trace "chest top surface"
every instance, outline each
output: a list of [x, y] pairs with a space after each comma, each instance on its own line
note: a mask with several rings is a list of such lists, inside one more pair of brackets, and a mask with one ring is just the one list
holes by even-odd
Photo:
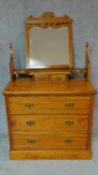
[[54, 82], [50, 82], [48, 81], [44, 82], [32, 81], [32, 79], [27, 78], [23, 78], [21, 79], [17, 79], [14, 81], [10, 81], [7, 86], [3, 92], [5, 95], [9, 94], [57, 94], [74, 95], [92, 95], [96, 94], [96, 91], [94, 87], [90, 81], [86, 81], [86, 80], [80, 78], [76, 78], [69, 80], [66, 82], [59, 82], [61, 83]]

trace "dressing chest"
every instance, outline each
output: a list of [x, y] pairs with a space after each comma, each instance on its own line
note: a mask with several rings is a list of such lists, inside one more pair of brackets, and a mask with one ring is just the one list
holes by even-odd
[[[26, 22], [26, 47], [27, 69], [19, 70], [15, 68], [14, 59], [14, 54], [12, 44], [10, 44], [10, 52], [11, 56], [10, 65], [10, 70], [11, 80], [6, 87], [3, 92], [5, 96], [7, 116], [9, 134], [10, 150], [10, 159], [91, 159], [92, 155], [91, 145], [92, 135], [93, 112], [94, 110], [94, 100], [96, 91], [90, 80], [90, 72], [89, 47], [88, 43], [86, 43], [85, 53], [85, 57], [86, 61], [85, 68], [73, 68], [72, 39], [72, 19], [67, 16], [61, 17], [57, 17], [51, 12], [45, 12], [42, 16], [37, 18], [29, 17]], [[58, 41], [62, 42], [57, 45]], [[65, 29], [60, 31], [63, 27]], [[56, 51], [58, 53], [52, 53]], [[62, 49], [65, 47], [65, 50]], [[51, 39], [53, 39], [51, 43]], [[48, 45], [46, 48], [46, 44]]]

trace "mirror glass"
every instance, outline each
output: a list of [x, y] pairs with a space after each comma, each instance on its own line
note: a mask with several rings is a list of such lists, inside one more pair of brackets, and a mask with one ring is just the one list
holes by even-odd
[[70, 64], [69, 61], [70, 61], [69, 54], [69, 41], [68, 28], [69, 27], [65, 26], [61, 28], [52, 29], [54, 28], [48, 28], [44, 29], [36, 27], [32, 27], [29, 32], [29, 68], [45, 68], [54, 67], [65, 66]]

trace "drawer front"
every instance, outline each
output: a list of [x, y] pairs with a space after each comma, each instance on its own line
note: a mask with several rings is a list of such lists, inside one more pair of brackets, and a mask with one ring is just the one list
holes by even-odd
[[36, 75], [38, 74], [34, 75], [34, 80], [37, 81], [48, 81], [49, 80], [49, 76], [44, 74], [38, 75], [40, 74]]
[[63, 75], [59, 75], [61, 74], [57, 75], [52, 75], [51, 77], [53, 82], [54, 81], [62, 81], [60, 82], [67, 80], [67, 76]]
[[26, 134], [26, 135], [19, 133], [21, 134], [12, 134], [12, 149], [25, 149], [23, 150], [28, 149], [30, 150], [35, 149], [78, 149], [82, 148], [86, 149], [87, 147], [88, 141], [87, 137], [88, 137], [86, 134], [80, 135], [81, 134], [77, 135], [71, 135], [69, 134], [67, 135], [63, 133], [59, 134], [61, 133], [57, 134], [59, 135], [55, 134], [51, 133], [53, 134], [48, 133], [50, 134], [45, 133], [47, 134]]
[[[89, 111], [89, 100], [83, 100], [84, 99], [80, 97], [76, 98], [68, 97], [64, 99], [63, 97], [35, 97], [37, 98], [29, 97], [15, 97], [17, 98], [13, 97], [15, 98], [10, 98], [8, 99], [9, 103], [8, 102], [9, 108], [8, 112], [11, 114], [49, 114], [53, 113], [54, 114], [77, 113], [88, 113]], [[82, 100], [78, 100], [81, 99], [83, 99]]]
[[75, 132], [73, 131], [84, 132], [88, 132], [88, 116], [83, 115], [81, 118], [81, 115], [72, 115], [74, 116], [68, 115], [63, 115], [59, 116], [59, 115], [54, 116], [44, 115], [33, 115], [35, 116], [27, 115], [28, 116], [22, 115], [11, 115], [10, 120], [10, 124], [12, 131], [27, 131], [31, 130], [35, 131], [40, 130], [46, 131], [51, 129], [54, 130], [69, 130]]

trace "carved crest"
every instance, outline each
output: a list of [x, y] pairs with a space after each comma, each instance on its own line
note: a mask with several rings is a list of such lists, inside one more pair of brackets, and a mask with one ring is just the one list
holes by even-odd
[[56, 17], [54, 13], [49, 11], [44, 12], [41, 16], [42, 17], [36, 17], [36, 18], [32, 16], [29, 16], [27, 19], [26, 24], [27, 24], [29, 28], [36, 27], [38, 27], [44, 29], [49, 28], [47, 27], [56, 28], [54, 29], [62, 27], [66, 25], [70, 22], [72, 22], [72, 20], [69, 16], [65, 15], [62, 17]]
[[44, 12], [42, 15], [43, 18], [51, 18], [55, 17], [55, 14], [53, 12], [47, 11], [48, 12]]

